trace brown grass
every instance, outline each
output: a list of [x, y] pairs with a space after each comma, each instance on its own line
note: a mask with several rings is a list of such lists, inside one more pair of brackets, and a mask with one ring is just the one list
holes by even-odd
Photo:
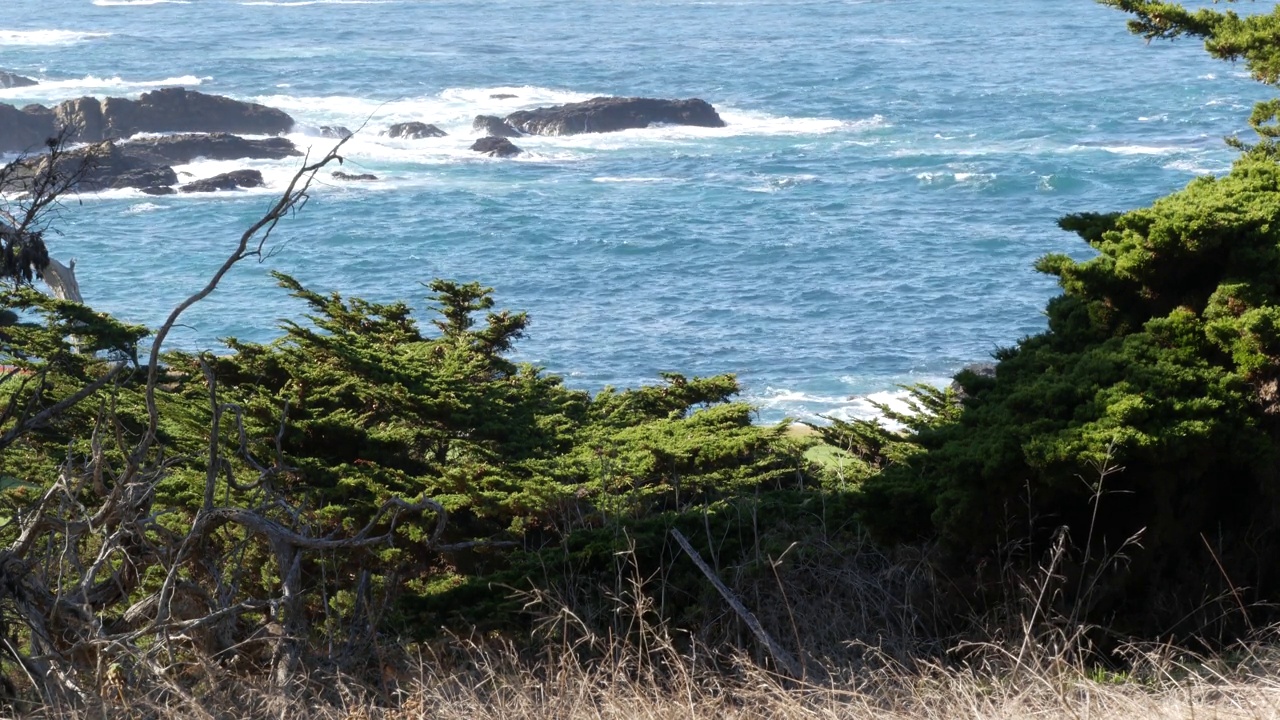
[[141, 696], [126, 682], [97, 689], [104, 705], [92, 710], [47, 709], [30, 713], [34, 717], [237, 718], [285, 720], [473, 720], [624, 719], [677, 720], [799, 719], [992, 720], [1038, 718], [1142, 720], [1157, 719], [1280, 719], [1280, 630], [1209, 658], [1160, 644], [1122, 648], [1125, 671], [1117, 674], [1093, 665], [1076, 634], [1048, 620], [1033, 632], [990, 631], [987, 636], [1005, 639], [940, 647], [904, 599], [923, 582], [917, 567], [868, 552], [833, 566], [806, 561], [789, 564], [772, 578], [785, 593], [739, 583], [737, 590], [758, 605], [763, 620], [805, 660], [805, 678], [781, 677], [759, 649], [733, 643], [728, 634], [699, 640], [656, 620], [654, 601], [638, 577], [617, 597], [613, 623], [597, 629], [566, 605], [539, 593], [524, 598], [539, 617], [536, 654], [494, 638], [458, 637], [409, 649], [386, 643], [397, 658], [361, 680], [317, 671], [288, 688], [273, 687], [267, 675], [257, 677], [197, 658], [175, 668], [172, 683]]
[[[729, 609], [709, 606], [697, 634], [679, 630], [663, 619], [661, 576], [642, 577], [632, 552], [619, 554], [618, 576], [610, 588], [575, 594], [571, 585], [524, 595], [525, 609], [536, 621], [534, 638], [454, 636], [426, 645], [404, 645], [385, 637], [370, 647], [361, 677], [335, 672], [332, 659], [316, 653], [284, 688], [247, 656], [210, 658], [193, 651], [153, 673], [130, 667], [106, 670], [102, 686], [87, 688], [90, 702], [76, 707], [18, 707], [21, 715], [40, 718], [188, 718], [300, 720], [642, 719], [734, 720], [750, 718], [989, 720], [1036, 718], [1143, 720], [1152, 719], [1280, 719], [1280, 626], [1209, 657], [1165, 645], [1129, 645], [1106, 654], [1117, 670], [1104, 667], [1086, 629], [1050, 602], [1064, 580], [1055, 573], [1060, 547], [1039, 567], [1019, 576], [1002, 611], [975, 617], [962, 637], [947, 636], [934, 619], [957, 614], [954, 604], [941, 605], [928, 548], [900, 548], [891, 557], [865, 542], [830, 546], [812, 537], [803, 553], [794, 545], [779, 557], [761, 556], [748, 568], [723, 567], [719, 574], [773, 637], [804, 665], [803, 677], [785, 677]], [[800, 529], [780, 527], [773, 530], [792, 536]], [[1219, 599], [1227, 612], [1235, 610], [1229, 598]]]
[[530, 661], [506, 646], [490, 647], [460, 641], [446, 657], [425, 657], [417, 669], [385, 678], [382, 688], [363, 687], [341, 677], [289, 692], [245, 681], [230, 682], [199, 698], [131, 699], [123, 688], [116, 701], [96, 713], [78, 712], [76, 717], [237, 718], [272, 718], [280, 720], [407, 720], [411, 718], [527, 720], [620, 718], [736, 720], [740, 718], [867, 718], [947, 720], [1049, 718], [1167, 719], [1280, 717], [1280, 665], [1253, 657], [1229, 674], [1213, 668], [1211, 663], [1178, 661], [1166, 654], [1146, 658], [1151, 663], [1141, 676], [1111, 678], [1051, 662], [1019, 670], [997, 665], [945, 667], [923, 663], [909, 668], [894, 665], [821, 682], [787, 680], [739, 656], [726, 666], [712, 671], [704, 661], [663, 646], [643, 659], [631, 649], [610, 660], [583, 662], [569, 652]]

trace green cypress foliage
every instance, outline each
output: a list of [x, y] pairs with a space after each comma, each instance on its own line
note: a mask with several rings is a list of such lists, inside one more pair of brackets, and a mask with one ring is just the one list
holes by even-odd
[[[1122, 213], [1070, 215], [1060, 226], [1080, 235], [1098, 254], [1085, 262], [1053, 254], [1039, 259], [1037, 270], [1057, 277], [1063, 293], [1047, 305], [1048, 330], [998, 353], [994, 378], [962, 372], [963, 413], [922, 423], [910, 440], [918, 447], [866, 482], [861, 517], [881, 538], [902, 539], [937, 536], [970, 576], [976, 559], [991, 561], [978, 579], [992, 580], [1012, 558], [1032, 568], [1063, 529], [1073, 546], [1062, 603], [1121, 632], [1193, 634], [1246, 626], [1236, 605], [1280, 599], [1280, 292], [1280, 175], [1272, 123], [1280, 103], [1262, 103], [1252, 117], [1260, 136], [1222, 178], [1203, 177], [1149, 207]], [[1134, 15], [1131, 28], [1149, 38], [1202, 37], [1214, 56], [1244, 60], [1256, 78], [1273, 85], [1280, 76], [1280, 12], [1250, 16], [1141, 0], [1103, 0]], [[1231, 598], [1226, 622], [1221, 597]]]

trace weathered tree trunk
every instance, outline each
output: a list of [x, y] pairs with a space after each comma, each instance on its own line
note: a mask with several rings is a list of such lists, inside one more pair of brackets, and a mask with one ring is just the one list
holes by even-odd
[[70, 265], [65, 265], [55, 259], [50, 258], [47, 267], [41, 272], [41, 278], [50, 288], [55, 296], [63, 300], [67, 300], [79, 303], [83, 302], [79, 286], [74, 273], [75, 265], [75, 259], [71, 260]]

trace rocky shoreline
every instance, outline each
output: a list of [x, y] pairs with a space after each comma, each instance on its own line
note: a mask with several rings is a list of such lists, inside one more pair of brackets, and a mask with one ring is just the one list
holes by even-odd
[[[260, 172], [245, 169], [179, 185], [174, 167], [202, 158], [213, 160], [273, 160], [303, 155], [289, 139], [280, 136], [295, 130], [296, 122], [288, 113], [260, 104], [174, 87], [143, 93], [138, 99], [81, 97], [49, 107], [36, 104], [20, 107], [0, 102], [0, 153], [26, 155], [19, 169], [0, 185], [0, 191], [22, 190], [48, 166], [52, 139], [60, 136], [74, 148], [55, 161], [61, 172], [83, 167], [79, 188], [87, 190], [134, 188], [153, 195], [228, 190], [263, 185]], [[481, 135], [469, 149], [490, 157], [511, 158], [524, 152], [510, 139], [530, 135], [556, 136], [612, 132], [664, 124], [722, 127], [726, 125], [712, 105], [700, 99], [672, 100], [629, 97], [598, 97], [587, 101], [516, 111], [504, 117], [484, 115], [475, 117], [472, 128]], [[395, 123], [379, 134], [410, 141], [448, 136], [440, 127], [425, 121]], [[21, 87], [39, 84], [35, 80], [0, 71], [0, 88]], [[346, 139], [352, 131], [340, 126], [321, 126], [317, 131], [323, 138]], [[335, 175], [338, 180], [369, 180], [373, 176]], [[245, 138], [241, 135], [268, 136], [260, 139]]]

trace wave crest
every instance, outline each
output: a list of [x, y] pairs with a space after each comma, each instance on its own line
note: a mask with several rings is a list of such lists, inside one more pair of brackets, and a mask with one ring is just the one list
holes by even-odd
[[29, 46], [69, 45], [85, 40], [107, 37], [112, 36], [111, 32], [101, 32], [62, 30], [0, 30], [0, 46], [10, 45]]

